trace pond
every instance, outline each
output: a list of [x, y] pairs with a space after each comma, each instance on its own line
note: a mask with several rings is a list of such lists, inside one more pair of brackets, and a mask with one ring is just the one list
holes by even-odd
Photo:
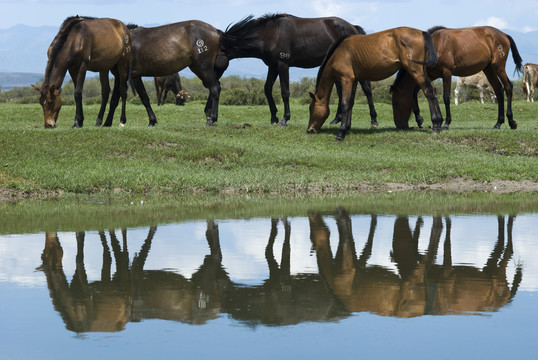
[[316, 359], [338, 356], [370, 358], [532, 358], [537, 354], [538, 312], [536, 305], [538, 290], [537, 236], [538, 208], [536, 196], [491, 198], [482, 201], [454, 198], [400, 198], [396, 207], [388, 205], [392, 200], [386, 193], [379, 206], [374, 197], [347, 199], [342, 198], [275, 201], [244, 199], [225, 204], [180, 204], [152, 207], [152, 200], [134, 200], [119, 204], [83, 201], [73, 203], [47, 202], [29, 205], [14, 204], [2, 206], [0, 245], [1, 336], [0, 359], [71, 359], [167, 357], [282, 359], [303, 356]]

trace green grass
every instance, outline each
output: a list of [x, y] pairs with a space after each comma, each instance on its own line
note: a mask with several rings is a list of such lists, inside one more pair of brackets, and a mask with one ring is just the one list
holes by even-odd
[[[325, 123], [321, 134], [307, 135], [308, 105], [292, 105], [292, 117], [287, 128], [269, 124], [269, 112], [267, 106], [220, 106], [218, 123], [211, 127], [205, 126], [202, 103], [189, 103], [182, 108], [169, 104], [154, 108], [159, 122], [155, 128], [147, 128], [147, 116], [143, 106], [130, 104], [127, 108], [127, 127], [119, 128], [119, 111], [111, 128], [97, 128], [93, 126], [99, 105], [84, 106], [85, 126], [81, 129], [72, 129], [74, 106], [63, 106], [56, 129], [44, 130], [42, 110], [39, 105], [0, 104], [0, 188], [13, 193], [50, 194], [156, 194], [275, 193], [280, 194], [311, 192], [355, 191], [365, 185], [382, 188], [387, 183], [422, 184], [446, 183], [456, 178], [484, 182], [493, 180], [538, 181], [538, 105], [519, 101], [513, 104], [518, 130], [510, 130], [506, 123], [498, 132], [492, 129], [496, 121], [497, 107], [491, 104], [468, 103], [452, 107], [453, 119], [451, 130], [434, 135], [429, 128], [399, 131], [394, 128], [391, 105], [376, 104], [380, 126], [374, 130], [370, 129], [367, 105], [355, 105], [351, 132], [341, 144], [334, 141], [339, 128]], [[420, 104], [425, 118], [429, 117], [427, 104]], [[426, 119], [425, 126], [431, 126], [431, 121]]]

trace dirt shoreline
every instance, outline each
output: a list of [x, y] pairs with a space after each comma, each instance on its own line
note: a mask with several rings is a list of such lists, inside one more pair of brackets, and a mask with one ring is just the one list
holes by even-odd
[[[538, 182], [527, 180], [523, 181], [493, 180], [489, 182], [484, 182], [459, 179], [455, 179], [448, 182], [431, 184], [421, 184], [389, 183], [373, 185], [369, 184], [360, 185], [354, 188], [346, 190], [346, 192], [369, 193], [404, 192], [439, 192], [455, 194], [459, 194], [479, 192], [488, 192], [496, 194], [507, 194], [519, 192], [526, 193], [538, 193]], [[60, 191], [28, 192], [2, 188], [0, 191], [0, 203], [8, 203], [19, 202], [25, 200], [35, 200], [60, 199], [65, 193]], [[318, 188], [313, 188], [305, 189], [303, 188], [284, 192], [283, 195], [287, 195], [295, 193], [306, 194], [317, 194], [342, 192], [342, 189]], [[232, 188], [222, 189], [220, 193], [226, 195], [239, 194], [242, 192]]]

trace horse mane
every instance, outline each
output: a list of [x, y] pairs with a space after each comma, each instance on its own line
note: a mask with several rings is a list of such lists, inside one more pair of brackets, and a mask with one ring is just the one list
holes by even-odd
[[234, 24], [230, 24], [222, 34], [221, 37], [221, 41], [225, 49], [232, 49], [232, 48], [242, 55], [249, 55], [249, 53], [244, 53], [244, 49], [248, 49], [258, 42], [260, 38], [259, 30], [261, 29], [270, 23], [281, 18], [289, 16], [288, 14], [280, 13], [274, 14], [266, 14], [261, 17], [255, 19], [253, 15], [247, 16], [241, 20]]
[[427, 30], [429, 31], [426, 31], [430, 34], [432, 34], [439, 30], [447, 29], [446, 28], [445, 26], [441, 26], [437, 25], [439, 26], [435, 26]]
[[59, 52], [65, 43], [68, 36], [73, 27], [77, 24], [83, 21], [96, 19], [92, 17], [86, 17], [77, 15], [66, 18], [62, 24], [58, 33], [55, 37], [50, 46], [48, 52], [48, 59], [47, 67], [45, 73], [45, 79], [47, 79], [50, 74], [52, 67]]
[[315, 92], [317, 92], [319, 83], [321, 78], [321, 76], [328, 61], [331, 57], [335, 51], [338, 46], [347, 38], [343, 37], [333, 43], [329, 49], [318, 71], [316, 82]]
[[362, 27], [358, 25], [353, 25], [354, 27], [357, 31], [359, 35], [366, 35], [366, 33]]

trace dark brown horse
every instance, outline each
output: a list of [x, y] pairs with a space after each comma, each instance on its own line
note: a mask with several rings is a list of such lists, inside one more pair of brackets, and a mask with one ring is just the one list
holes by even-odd
[[158, 105], [164, 104], [168, 93], [171, 90], [175, 97], [175, 105], [184, 105], [187, 100], [188, 96], [187, 92], [183, 90], [180, 79], [179, 74], [176, 73], [174, 74], [162, 77], [154, 77], [154, 82], [156, 91], [157, 101]]
[[[516, 66], [516, 71], [521, 72], [522, 60], [515, 43], [510, 36], [493, 27], [484, 26], [480, 27], [457, 29], [449, 29], [442, 27], [436, 27], [429, 30], [434, 42], [434, 46], [439, 58], [437, 65], [428, 68], [428, 74], [431, 79], [443, 78], [443, 99], [446, 111], [446, 121], [442, 129], [448, 129], [451, 122], [450, 103], [451, 80], [452, 76], [468, 76], [483, 71], [494, 90], [498, 101], [498, 118], [494, 128], [499, 129], [504, 122], [504, 103], [503, 88], [506, 93], [507, 101], [506, 115], [511, 128], [516, 129], [518, 124], [514, 120], [511, 106], [513, 86], [506, 75], [505, 68], [510, 49]], [[397, 127], [403, 129], [408, 128], [408, 119], [413, 109], [417, 122], [420, 126], [423, 121], [420, 115], [416, 96], [418, 91], [415, 82], [404, 72], [400, 72], [392, 88], [394, 122]]]
[[332, 90], [334, 84], [339, 82], [342, 87], [342, 124], [336, 140], [343, 140], [351, 125], [351, 114], [357, 86], [357, 82], [366, 80], [375, 81], [387, 78], [400, 69], [405, 69], [419, 85], [429, 102], [434, 132], [441, 131], [442, 117], [432, 84], [426, 73], [426, 66], [433, 66], [437, 61], [437, 56], [433, 48], [433, 43], [431, 37], [428, 33], [415, 29], [406, 27], [401, 27], [367, 35], [359, 35], [351, 36], [334, 45], [321, 66], [318, 75], [315, 95], [311, 93], [310, 116], [308, 132], [319, 132], [323, 124], [329, 115], [329, 102]]
[[[280, 78], [281, 92], [284, 104], [284, 114], [280, 124], [285, 125], [290, 118], [289, 95], [289, 67], [311, 68], [319, 66], [333, 43], [351, 35], [365, 34], [363, 29], [337, 17], [315, 18], [301, 18], [286, 14], [274, 14], [255, 19], [251, 15], [227, 28], [221, 37], [221, 44], [222, 50], [229, 59], [253, 57], [261, 59], [268, 67], [267, 77], [264, 90], [267, 98], [271, 114], [271, 123], [278, 123], [277, 110], [272, 94], [273, 86], [278, 76]], [[370, 83], [366, 81], [360, 81], [362, 88], [368, 100], [372, 126], [377, 126], [376, 114], [372, 98]], [[340, 121], [338, 115], [334, 122]]]
[[202, 80], [203, 85], [209, 89], [209, 96], [205, 109], [207, 125], [212, 125], [218, 119], [218, 106], [221, 87], [219, 80], [228, 65], [228, 61], [219, 51], [220, 31], [208, 24], [201, 21], [193, 20], [150, 28], [146, 28], [133, 25], [128, 25], [132, 35], [131, 78], [133, 85], [140, 97], [149, 117], [149, 126], [156, 125], [157, 120], [151, 107], [148, 96], [142, 81], [142, 76], [165, 76], [176, 73], [187, 67]]
[[86, 70], [99, 72], [102, 86], [103, 103], [96, 122], [101, 123], [110, 90], [108, 83], [108, 71], [110, 70], [116, 78], [115, 91], [118, 95], [111, 104], [105, 125], [111, 125], [114, 111], [118, 104], [119, 96], [122, 96], [122, 106], [121, 123], [125, 124], [125, 104], [127, 93], [127, 82], [131, 49], [131, 36], [126, 26], [119, 20], [105, 18], [99, 19], [75, 16], [67, 18], [62, 25], [58, 33], [48, 49], [48, 60], [43, 83], [40, 87], [31, 85], [41, 93], [40, 102], [43, 109], [45, 127], [50, 128], [55, 127], [61, 106], [61, 87], [68, 70], [75, 87], [74, 96], [76, 104], [76, 113], [73, 127], [83, 127], [82, 93]]

